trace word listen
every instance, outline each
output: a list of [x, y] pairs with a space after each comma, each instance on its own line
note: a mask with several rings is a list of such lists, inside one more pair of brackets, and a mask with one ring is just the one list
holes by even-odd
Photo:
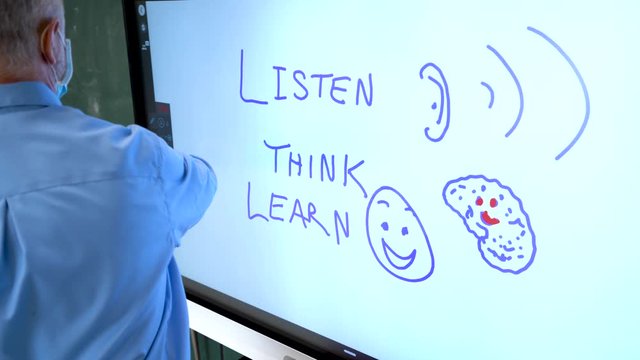
[[[299, 101], [307, 100], [310, 96], [314, 95], [311, 91], [311, 86], [317, 87], [317, 97], [322, 100], [324, 91], [325, 96], [328, 92], [330, 99], [337, 104], [344, 105], [348, 102], [344, 98], [349, 92], [353, 92], [355, 84], [355, 96], [352, 98], [356, 106], [360, 105], [362, 99], [367, 106], [371, 107], [373, 103], [373, 80], [371, 72], [368, 75], [368, 85], [361, 79], [357, 79], [352, 82], [352, 78], [348, 76], [336, 76], [332, 73], [316, 73], [308, 75], [305, 71], [298, 69], [289, 74], [287, 68], [283, 66], [273, 66], [275, 83], [273, 100], [282, 101], [289, 99], [287, 95], [282, 93], [282, 86], [283, 81], [291, 82], [296, 89], [291, 95]], [[243, 102], [262, 105], [269, 105], [267, 100], [252, 98], [248, 97], [244, 92], [245, 79], [244, 62], [244, 50], [241, 50], [240, 63], [240, 97]]]

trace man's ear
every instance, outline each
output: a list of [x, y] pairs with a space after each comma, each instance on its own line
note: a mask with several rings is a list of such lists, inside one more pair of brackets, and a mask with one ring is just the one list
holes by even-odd
[[59, 19], [50, 19], [43, 24], [40, 39], [40, 52], [42, 56], [45, 63], [51, 65], [55, 65], [58, 61], [56, 54], [60, 51], [59, 46], [59, 41], [57, 41], [56, 37], [61, 25]]

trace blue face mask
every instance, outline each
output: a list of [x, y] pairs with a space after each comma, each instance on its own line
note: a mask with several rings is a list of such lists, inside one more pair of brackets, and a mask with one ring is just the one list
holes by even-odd
[[58, 33], [65, 46], [66, 66], [65, 71], [61, 79], [57, 76], [54, 66], [52, 67], [56, 83], [56, 91], [58, 98], [62, 98], [66, 94], [68, 89], [68, 85], [73, 75], [73, 67], [72, 52], [71, 43], [69, 39], [64, 40], [59, 32]]

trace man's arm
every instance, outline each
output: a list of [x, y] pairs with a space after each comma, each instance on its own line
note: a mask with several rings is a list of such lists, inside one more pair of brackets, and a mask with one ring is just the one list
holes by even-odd
[[163, 187], [168, 214], [174, 230], [174, 245], [179, 247], [182, 236], [201, 219], [211, 202], [217, 187], [217, 179], [213, 170], [207, 162], [199, 157], [183, 154], [170, 148], [165, 142], [158, 138], [161, 155], [160, 174]]

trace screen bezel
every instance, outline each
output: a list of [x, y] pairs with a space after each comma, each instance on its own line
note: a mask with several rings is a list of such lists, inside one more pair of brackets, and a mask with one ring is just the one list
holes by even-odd
[[[316, 333], [257, 308], [207, 286], [187, 277], [183, 276], [183, 281], [187, 299], [252, 330], [256, 331], [274, 340], [290, 347], [313, 358], [322, 359], [332, 358], [341, 359], [374, 359], [374, 358]], [[187, 0], [122, 0], [132, 96], [135, 124], [150, 129], [149, 121], [155, 110], [156, 105], [153, 84], [152, 68], [150, 51], [143, 52], [140, 47], [147, 40], [139, 30], [140, 24], [137, 9], [139, 5], [152, 1], [189, 1]], [[233, 349], [241, 352], [243, 349]]]

